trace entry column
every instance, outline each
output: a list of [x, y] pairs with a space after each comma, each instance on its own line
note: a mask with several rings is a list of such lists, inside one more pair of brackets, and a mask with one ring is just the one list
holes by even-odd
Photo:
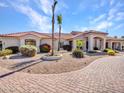
[[37, 52], [40, 52], [39, 45], [40, 47], [40, 39], [37, 39], [36, 42]]
[[108, 47], [112, 49], [112, 42], [110, 40], [108, 43]]
[[88, 38], [88, 51], [93, 51], [93, 47], [94, 43], [93, 36], [91, 34]]
[[120, 50], [122, 50], [122, 47], [123, 43], [121, 41], [120, 43]]
[[103, 39], [102, 49], [103, 51], [106, 47], [106, 38]]

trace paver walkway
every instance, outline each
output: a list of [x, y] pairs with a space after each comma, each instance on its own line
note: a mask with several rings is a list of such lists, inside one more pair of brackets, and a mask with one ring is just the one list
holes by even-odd
[[66, 73], [58, 74], [31, 74], [18, 72], [2, 78], [0, 78], [0, 93], [124, 93], [124, 56], [118, 56], [114, 57], [108, 57], [99, 59], [91, 63], [90, 65], [83, 69], [76, 71]]

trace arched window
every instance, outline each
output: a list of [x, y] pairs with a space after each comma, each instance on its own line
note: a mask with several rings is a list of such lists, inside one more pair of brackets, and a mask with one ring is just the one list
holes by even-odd
[[25, 45], [32, 45], [36, 46], [36, 40], [32, 39], [26, 39], [25, 41]]

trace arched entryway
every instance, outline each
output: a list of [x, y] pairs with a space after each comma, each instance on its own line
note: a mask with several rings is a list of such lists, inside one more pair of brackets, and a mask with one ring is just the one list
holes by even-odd
[[0, 49], [1, 51], [3, 46], [2, 45], [2, 41], [0, 41]]
[[116, 50], [120, 50], [121, 45], [120, 42], [112, 42], [112, 49]]
[[103, 48], [104, 43], [104, 39], [100, 37], [94, 37], [93, 40], [94, 43], [93, 48], [95, 50], [102, 50]]
[[36, 46], [36, 40], [32, 39], [25, 39], [25, 45], [32, 45]]
[[98, 50], [102, 50], [105, 49], [105, 42], [106, 42], [104, 38], [96, 36], [88, 36], [90, 37], [85, 37], [85, 50], [88, 51]]

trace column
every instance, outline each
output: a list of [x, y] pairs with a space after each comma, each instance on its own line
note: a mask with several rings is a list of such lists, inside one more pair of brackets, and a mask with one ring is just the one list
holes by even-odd
[[37, 52], [40, 52], [39, 45], [40, 47], [40, 39], [37, 39], [36, 42]]
[[122, 50], [122, 47], [123, 43], [121, 41], [120, 43], [120, 50]]
[[111, 48], [112, 50], [112, 42], [110, 40], [108, 43], [108, 48]]
[[72, 50], [75, 50], [76, 48], [76, 40], [73, 40], [73, 43]]
[[88, 51], [93, 51], [93, 46], [94, 42], [93, 37], [91, 34], [88, 38]]
[[100, 40], [98, 38], [96, 41], [96, 46], [99, 50], [100, 48]]
[[83, 50], [86, 51], [86, 40], [84, 38], [84, 41]]
[[102, 44], [103, 42], [102, 46], [102, 50], [104, 50], [106, 47], [106, 39], [104, 37]]

